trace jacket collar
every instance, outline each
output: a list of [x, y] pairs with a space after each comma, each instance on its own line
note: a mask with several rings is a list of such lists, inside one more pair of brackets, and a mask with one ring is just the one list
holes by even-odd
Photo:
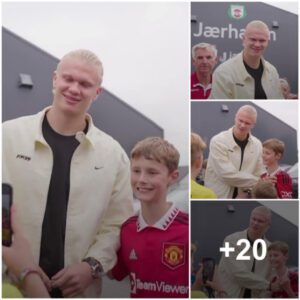
[[161, 219], [156, 222], [156, 223], [152, 225], [148, 225], [144, 219], [140, 209], [137, 221], [137, 230], [138, 232], [148, 227], [150, 227], [165, 231], [166, 230], [167, 230], [170, 225], [173, 221], [179, 212], [179, 210], [173, 203], [172, 205]]
[[[238, 146], [235, 141], [233, 137], [233, 128], [235, 127], [231, 127], [229, 130], [227, 130], [228, 139], [228, 143], [231, 148], [238, 147]], [[248, 141], [250, 143], [254, 142], [253, 141], [253, 137], [250, 131]]]
[[[243, 51], [236, 55], [236, 59], [238, 63], [237, 66], [239, 70], [239, 72], [242, 76], [242, 78], [244, 81], [248, 78], [252, 78], [251, 76], [247, 71], [244, 65], [243, 60]], [[268, 72], [270, 71], [268, 65], [262, 56], [261, 59], [263, 66], [264, 70], [263, 73]]]
[[[36, 129], [35, 140], [36, 147], [39, 144], [46, 146], [48, 145], [42, 134], [42, 125], [46, 112], [50, 110], [52, 106], [48, 106], [41, 111], [35, 115], [36, 117], [34, 121], [34, 125]], [[86, 135], [83, 131], [78, 131], [75, 136], [77, 140], [81, 143], [85, 142], [85, 141], [92, 145], [93, 148], [95, 146], [95, 142], [93, 138], [93, 134], [95, 126], [94, 127], [93, 121], [91, 115], [87, 114], [86, 115], [86, 119], [88, 122], [88, 131]]]

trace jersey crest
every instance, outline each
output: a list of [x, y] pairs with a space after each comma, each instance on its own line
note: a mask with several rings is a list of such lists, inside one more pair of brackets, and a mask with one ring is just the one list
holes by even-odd
[[185, 245], [180, 243], [165, 243], [163, 244], [162, 263], [171, 269], [175, 269], [185, 264]]

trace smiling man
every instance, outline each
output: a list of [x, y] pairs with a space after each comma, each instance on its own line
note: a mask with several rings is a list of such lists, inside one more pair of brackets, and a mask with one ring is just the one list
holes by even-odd
[[267, 25], [261, 21], [255, 20], [247, 24], [243, 37], [243, 43], [244, 50], [240, 53], [225, 62], [216, 69], [213, 75], [212, 91], [210, 97], [212, 99], [283, 99], [278, 73], [275, 67], [263, 58], [263, 52], [267, 49], [270, 37], [270, 33]]
[[130, 186], [130, 177], [129, 161], [123, 149], [115, 140], [94, 126], [91, 116], [87, 112], [100, 93], [103, 74], [102, 64], [96, 55], [88, 50], [75, 50], [65, 55], [58, 65], [53, 77], [53, 104], [35, 115], [23, 117], [3, 123], [3, 181], [13, 185], [14, 199], [20, 213], [20, 220], [25, 236], [31, 245], [35, 261], [45, 273], [43, 277], [52, 287], [50, 292], [52, 297], [73, 297], [78, 296], [99, 297], [101, 293], [101, 275], [112, 267], [116, 260], [116, 252], [119, 245], [120, 224], [132, 214], [132, 192]]
[[218, 60], [217, 54], [217, 50], [215, 46], [207, 43], [200, 43], [193, 46], [192, 51], [192, 56], [193, 64], [195, 71], [191, 76], [191, 99], [207, 99], [211, 93], [212, 81], [212, 76], [213, 70]]
[[262, 145], [260, 141], [251, 134], [251, 129], [255, 126], [257, 118], [257, 110], [252, 106], [246, 105], [239, 108], [235, 117], [235, 123], [233, 127], [216, 135], [211, 139], [207, 167], [205, 175], [205, 186], [213, 190], [216, 194], [218, 198], [237, 198], [240, 192], [248, 190], [255, 185], [259, 178], [265, 171], [262, 160]]

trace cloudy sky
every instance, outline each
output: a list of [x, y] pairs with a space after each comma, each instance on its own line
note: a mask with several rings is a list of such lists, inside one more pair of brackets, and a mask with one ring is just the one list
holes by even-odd
[[[78, 48], [87, 48], [97, 53], [103, 62], [104, 68], [104, 87], [130, 105], [155, 122], [164, 129], [166, 138], [178, 148], [181, 154], [181, 164], [188, 164], [189, 101], [189, 74], [190, 68], [189, 39], [189, 18], [190, 14], [188, 2], [121, 2], [28, 2], [2, 3], [2, 25], [51, 54], [59, 58], [70, 50]], [[294, 103], [284, 110], [276, 105], [269, 105], [268, 110], [278, 114], [281, 119], [294, 122], [290, 126], [297, 127], [297, 116], [290, 117], [292, 113], [297, 114]], [[289, 10], [295, 10], [295, 5], [289, 5]]]

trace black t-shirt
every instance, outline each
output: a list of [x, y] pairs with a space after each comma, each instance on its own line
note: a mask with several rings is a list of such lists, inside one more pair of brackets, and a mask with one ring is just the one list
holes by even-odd
[[[252, 298], [252, 290], [248, 288], [245, 288], [243, 296], [243, 298]], [[252, 269], [251, 267], [251, 272], [255, 273], [256, 260], [254, 256], [253, 260]], [[251, 247], [253, 247], [254, 241], [252, 241], [249, 237], [247, 232], [247, 238], [250, 243]], [[259, 242], [257, 249], [260, 249], [261, 248], [261, 244]]]
[[[66, 218], [69, 194], [70, 186], [70, 165], [73, 154], [79, 144], [79, 143], [74, 136], [64, 136], [59, 134], [53, 130], [47, 120], [47, 116], [45, 116], [42, 126], [43, 135], [52, 150], [53, 158], [53, 164], [48, 193], [46, 208], [43, 221], [42, 228], [39, 265], [50, 278], [63, 268], [64, 268], [64, 248], [65, 238]], [[54, 291], [51, 295], [53, 297], [61, 297], [62, 295]], [[87, 132], [88, 126], [86, 126], [85, 132]]]
[[261, 83], [261, 80], [264, 68], [261, 59], [260, 62], [259, 68], [255, 69], [254, 69], [247, 65], [245, 61], [243, 61], [244, 63], [244, 65], [248, 73], [254, 78], [255, 82], [255, 92], [254, 99], [267, 99], [267, 97]]
[[[249, 137], [249, 133], [246, 139], [244, 140], [240, 140], [235, 137], [233, 133], [233, 137], [238, 146], [241, 148], [241, 160], [239, 170], [241, 169], [242, 164], [244, 155], [244, 151], [246, 146], [248, 142]], [[234, 189], [233, 195], [233, 199], [235, 199], [237, 197], [238, 193], [238, 189], [236, 186]]]

